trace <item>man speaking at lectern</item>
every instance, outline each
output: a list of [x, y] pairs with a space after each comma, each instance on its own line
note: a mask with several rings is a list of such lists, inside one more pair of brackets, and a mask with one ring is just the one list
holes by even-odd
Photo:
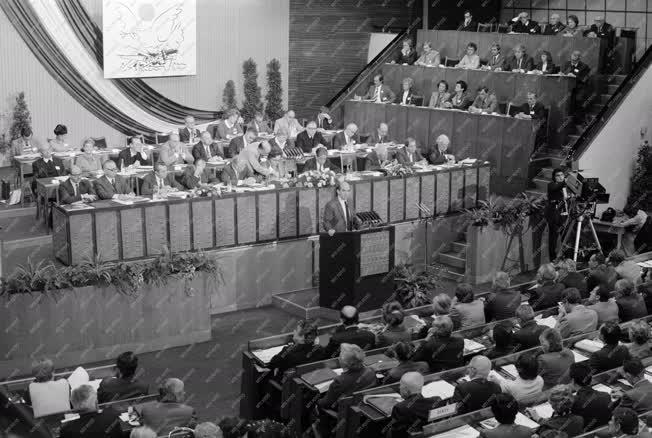
[[353, 208], [350, 204], [351, 191], [351, 187], [347, 182], [343, 181], [338, 184], [336, 191], [336, 198], [328, 202], [325, 206], [322, 221], [323, 228], [328, 231], [328, 235], [332, 236], [337, 232], [344, 232], [358, 229], [360, 225], [360, 221], [357, 217]]

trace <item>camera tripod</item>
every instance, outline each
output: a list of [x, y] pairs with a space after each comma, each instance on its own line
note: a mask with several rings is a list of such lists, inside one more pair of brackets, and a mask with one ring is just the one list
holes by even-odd
[[580, 211], [580, 205], [574, 205], [575, 209], [574, 214], [569, 214], [566, 222], [564, 226], [564, 237], [558, 251], [557, 258], [561, 256], [571, 237], [574, 234], [574, 246], [573, 259], [576, 263], [579, 250], [583, 225], [587, 224], [592, 236], [593, 240], [597, 246], [599, 252], [602, 253], [602, 248], [592, 221], [592, 217], [595, 206], [593, 203], [587, 203], [586, 207]]

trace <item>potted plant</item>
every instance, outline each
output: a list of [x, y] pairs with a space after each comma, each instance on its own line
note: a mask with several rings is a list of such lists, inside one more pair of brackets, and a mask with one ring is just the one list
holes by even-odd
[[392, 273], [395, 286], [395, 299], [405, 308], [410, 308], [422, 306], [430, 304], [433, 296], [439, 285], [442, 270], [440, 266], [436, 265], [427, 265], [424, 271], [419, 271], [412, 266], [405, 264], [394, 266]]

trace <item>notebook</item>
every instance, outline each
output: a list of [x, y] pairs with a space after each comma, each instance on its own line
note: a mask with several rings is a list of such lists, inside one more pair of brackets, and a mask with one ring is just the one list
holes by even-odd
[[477, 438], [480, 436], [480, 432], [472, 427], [468, 425], [464, 425], [440, 434], [434, 435], [428, 438]]
[[449, 383], [443, 380], [437, 380], [429, 383], [423, 386], [422, 390], [422, 394], [424, 398], [429, 398], [437, 396], [444, 400], [452, 398], [455, 390], [455, 387]]
[[265, 364], [269, 363], [273, 357], [277, 354], [281, 352], [281, 350], [287, 345], [282, 345], [278, 346], [272, 347], [265, 349], [261, 349], [252, 351], [252, 354], [260, 361]]
[[550, 316], [546, 318], [540, 318], [542, 317], [536, 318], [535, 316], [535, 322], [539, 325], [546, 326], [550, 328], [554, 328], [556, 326], [557, 322], [557, 321], [554, 316]]
[[597, 351], [603, 348], [604, 344], [598, 340], [585, 339], [575, 343], [574, 348], [581, 350], [585, 352], [592, 353]]
[[368, 395], [363, 397], [363, 402], [369, 405], [374, 407], [386, 416], [391, 416], [393, 407], [397, 404], [404, 400], [399, 394], [395, 393], [389, 393], [387, 394]]
[[592, 388], [593, 389], [597, 391], [602, 392], [609, 394], [611, 394], [612, 390], [612, 388], [606, 385], [600, 383], [600, 384], [593, 385]]
[[300, 377], [309, 384], [316, 386], [323, 383], [328, 381], [332, 381], [337, 375], [332, 369], [328, 368], [320, 368], [304, 374]]

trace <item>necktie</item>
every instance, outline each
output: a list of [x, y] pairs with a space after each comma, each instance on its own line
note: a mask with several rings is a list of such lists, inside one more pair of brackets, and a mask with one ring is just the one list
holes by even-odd
[[410, 160], [408, 160], [410, 163], [413, 162], [413, 157], [411, 153], [408, 153], [408, 159]]
[[111, 184], [114, 189], [116, 188], [115, 181], [116, 180], [112, 179], [110, 180], [109, 180]]
[[521, 69], [521, 65], [522, 59], [523, 58], [519, 59], [518, 65], [518, 69]]
[[161, 188], [163, 187], [163, 184], [161, 178], [157, 178], [158, 183], [158, 187]]
[[206, 154], [208, 158], [211, 158], [211, 154], [210, 147], [207, 145], [205, 145]]
[[381, 100], [381, 92], [380, 94], [381, 88], [379, 87], [377, 87], [376, 90], [375, 100], [376, 102], [380, 102]]
[[73, 184], [73, 188], [74, 196], [76, 197], [78, 193], [78, 190], [77, 183], [73, 183], [72, 186]]
[[494, 64], [498, 63], [497, 62], [498, 55], [495, 55], [494, 58]]
[[345, 200], [344, 202], [344, 214], [346, 229], [346, 231], [349, 231], [349, 213], [348, 204]]

